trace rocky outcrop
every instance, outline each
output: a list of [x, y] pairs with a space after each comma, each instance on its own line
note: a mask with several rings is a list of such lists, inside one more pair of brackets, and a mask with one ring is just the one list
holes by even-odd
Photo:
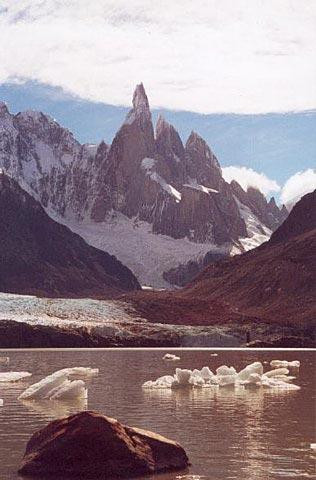
[[94, 248], [85, 243], [83, 239], [65, 227], [52, 220], [37, 201], [20, 187], [15, 180], [2, 173], [0, 177], [0, 246], [0, 291], [5, 292], [44, 295], [42, 296], [113, 296], [129, 290], [140, 289], [140, 285], [130, 270], [119, 262], [115, 257]]
[[316, 189], [314, 191], [305, 195], [293, 208], [290, 214], [278, 230], [273, 233], [269, 242], [271, 244], [276, 244], [280, 242], [285, 242], [299, 235], [301, 235], [316, 228]]
[[209, 252], [202, 258], [196, 261], [192, 260], [185, 264], [181, 264], [177, 267], [164, 272], [163, 277], [166, 280], [171, 284], [176, 286], [183, 287], [192, 282], [195, 277], [207, 266], [212, 263], [214, 263], [228, 256], [223, 254], [217, 253]]
[[170, 471], [185, 469], [189, 464], [188, 458], [183, 448], [177, 443], [152, 432], [126, 426], [116, 420], [94, 412], [87, 411], [76, 414], [69, 417], [52, 422], [43, 429], [35, 433], [28, 442], [19, 472], [22, 475], [37, 477], [55, 477], [62, 476], [82, 478], [129, 478]]
[[253, 187], [248, 187], [247, 191], [244, 191], [237, 181], [232, 181], [230, 184], [234, 194], [241, 203], [249, 208], [261, 223], [273, 231], [284, 221], [288, 214], [285, 206], [283, 205], [281, 209], [277, 206], [274, 198], [272, 197], [268, 202], [263, 194], [257, 189]]
[[27, 323], [0, 319], [0, 348], [94, 348], [99, 347], [103, 348], [123, 346], [112, 337], [103, 337], [91, 332], [87, 327], [80, 327], [64, 328], [56, 326], [40, 325], [32, 325]]

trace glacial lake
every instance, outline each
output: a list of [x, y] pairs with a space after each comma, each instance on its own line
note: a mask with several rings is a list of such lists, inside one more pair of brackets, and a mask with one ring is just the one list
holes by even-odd
[[[180, 362], [164, 362], [162, 358], [166, 350], [123, 350], [1, 351], [0, 356], [10, 356], [10, 366], [0, 366], [0, 371], [30, 371], [34, 375], [25, 381], [8, 384], [0, 384], [0, 396], [4, 401], [4, 406], [0, 408], [0, 480], [15, 480], [21, 477], [16, 474], [27, 442], [33, 433], [46, 425], [49, 421], [86, 409], [98, 411], [129, 425], [154, 431], [179, 442], [186, 450], [192, 465], [189, 470], [145, 477], [157, 480], [222, 480], [316, 479], [315, 467], [316, 451], [310, 448], [310, 443], [316, 443], [315, 380], [315, 351], [293, 351], [167, 350], [181, 356]], [[233, 365], [238, 371], [253, 361], [262, 361], [266, 370], [270, 370], [269, 363], [273, 359], [300, 360], [301, 366], [294, 383], [300, 386], [301, 390], [285, 391], [270, 389], [255, 389], [235, 390], [230, 388], [178, 390], [142, 390], [142, 383], [166, 374], [173, 374], [176, 367], [199, 369], [206, 365], [214, 371], [220, 364]], [[88, 366], [100, 369], [99, 375], [88, 382], [88, 401], [60, 402], [56, 401], [24, 402], [17, 400], [18, 395], [28, 386], [55, 371], [70, 366]]]

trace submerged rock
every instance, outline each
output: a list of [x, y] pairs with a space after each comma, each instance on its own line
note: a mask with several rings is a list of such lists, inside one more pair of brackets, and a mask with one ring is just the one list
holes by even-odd
[[43, 429], [35, 433], [28, 442], [19, 473], [25, 475], [46, 477], [51, 476], [62, 476], [82, 478], [109, 478], [128, 478], [161, 472], [183, 469], [189, 465], [188, 458], [183, 448], [177, 443], [152, 432], [126, 426], [114, 419], [107, 417], [95, 412], [86, 411], [50, 423]]

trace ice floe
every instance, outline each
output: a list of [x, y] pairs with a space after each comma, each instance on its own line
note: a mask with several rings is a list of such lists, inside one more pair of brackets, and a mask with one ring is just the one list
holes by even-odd
[[179, 361], [180, 359], [181, 358], [173, 354], [166, 353], [163, 357], [163, 360], [168, 361]]
[[141, 386], [145, 389], [171, 389], [184, 387], [195, 388], [208, 388], [231, 387], [239, 388], [252, 387], [260, 387], [284, 390], [298, 390], [300, 387], [290, 382], [296, 377], [288, 376], [289, 370], [284, 367], [269, 371], [265, 373], [261, 362], [254, 362], [238, 372], [234, 367], [223, 365], [217, 368], [214, 374], [208, 366], [204, 366], [201, 370], [196, 369], [192, 370], [186, 369], [176, 368], [174, 375], [167, 375], [160, 377], [156, 380], [148, 380]]
[[4, 405], [4, 403], [3, 399], [0, 399], [0, 407]]
[[66, 400], [83, 398], [87, 398], [87, 387], [85, 381], [81, 379], [71, 380], [74, 377], [79, 377], [88, 378], [98, 374], [98, 369], [94, 369], [87, 367], [73, 367], [71, 368], [66, 368], [55, 372], [27, 388], [18, 398], [21, 400], [37, 400], [41, 399], [58, 400]]
[[31, 376], [32, 374], [29, 372], [25, 372], [21, 371], [23, 372], [0, 372], [0, 383], [13, 382], [15, 382]]
[[299, 368], [300, 366], [300, 362], [296, 360], [295, 361], [277, 360], [273, 360], [270, 362], [270, 366], [271, 366], [274, 368], [283, 368], [281, 367], [288, 368], [286, 367]]

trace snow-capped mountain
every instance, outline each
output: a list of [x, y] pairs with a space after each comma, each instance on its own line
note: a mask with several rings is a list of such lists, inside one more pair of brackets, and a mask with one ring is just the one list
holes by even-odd
[[193, 260], [200, 260], [208, 253], [226, 255], [250, 249], [268, 239], [272, 231], [277, 228], [288, 214], [284, 209], [280, 210], [273, 199], [268, 203], [260, 192], [252, 188], [245, 192], [237, 182], [227, 183], [223, 178], [219, 162], [205, 141], [195, 132], [191, 133], [185, 145], [174, 127], [163, 118], [159, 117], [155, 130], [152, 122], [148, 99], [142, 84], [136, 87], [133, 98], [133, 106], [110, 146], [103, 142], [98, 145], [81, 145], [68, 130], [43, 113], [30, 111], [11, 116], [5, 104], [0, 103], [0, 166], [40, 202], [49, 214], [81, 235], [91, 244], [115, 255], [134, 272], [141, 282], [157, 287], [169, 285], [163, 278], [163, 273]]

